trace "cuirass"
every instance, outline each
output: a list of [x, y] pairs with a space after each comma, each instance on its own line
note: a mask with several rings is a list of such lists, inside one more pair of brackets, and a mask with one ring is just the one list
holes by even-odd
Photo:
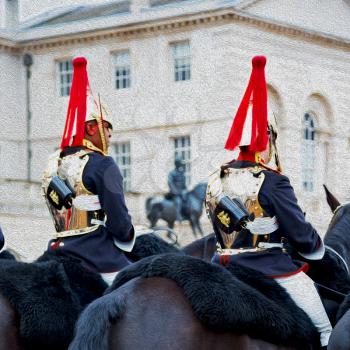
[[[265, 177], [261, 167], [257, 166], [248, 168], [229, 168], [224, 170], [224, 176], [220, 177], [220, 170], [211, 175], [208, 184], [206, 200], [206, 205], [208, 214], [213, 213], [220, 197], [224, 195], [232, 199], [238, 198], [244, 205], [249, 213], [252, 214], [253, 221], [248, 224], [246, 229], [232, 234], [227, 234], [221, 230], [215, 228], [215, 222], [213, 223], [215, 232], [219, 237], [219, 241], [224, 242], [224, 249], [228, 249], [234, 246], [236, 239], [238, 243], [239, 235], [251, 235], [249, 238], [249, 245], [245, 245], [244, 248], [255, 248], [259, 242], [263, 241], [268, 242], [270, 233], [276, 229], [277, 225], [275, 218], [268, 217], [260, 205], [258, 200], [259, 192], [264, 181]], [[218, 220], [222, 221], [228, 218], [223, 215], [216, 217], [209, 215], [212, 221]]]
[[46, 201], [57, 232], [56, 237], [62, 237], [85, 234], [94, 230], [104, 222], [104, 215], [99, 202], [98, 196], [93, 194], [86, 189], [83, 182], [82, 177], [84, 169], [89, 159], [89, 155], [90, 151], [82, 150], [77, 153], [60, 158], [57, 152], [49, 158], [49, 163], [48, 168], [44, 173], [42, 185], [43, 194], [46, 199], [46, 191], [48, 184], [53, 176], [58, 176], [63, 180], [69, 183], [70, 187], [73, 188], [76, 195], [73, 201], [71, 208], [67, 209], [64, 207], [60, 210], [56, 209], [47, 199]]
[[250, 213], [254, 213], [255, 217], [264, 217], [264, 212], [260, 205], [258, 201], [258, 197], [260, 189], [265, 179], [265, 175], [261, 171], [260, 167], [255, 167], [253, 168], [248, 168], [238, 169], [230, 168], [225, 170], [225, 176], [221, 179], [222, 185], [222, 189], [223, 193], [231, 198], [239, 198], [244, 205]]

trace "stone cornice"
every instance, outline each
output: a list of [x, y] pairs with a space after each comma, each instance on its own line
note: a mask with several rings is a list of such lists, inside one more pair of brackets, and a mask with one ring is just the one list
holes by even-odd
[[0, 35], [0, 52], [3, 51], [11, 53], [17, 53], [21, 51], [20, 45], [17, 43], [11, 40], [4, 38], [3, 39]]
[[304, 28], [270, 20], [265, 18], [249, 14], [243, 11], [240, 11], [232, 7], [222, 9], [205, 11], [198, 13], [185, 14], [180, 16], [153, 20], [143, 22], [121, 25], [103, 29], [52, 37], [43, 39], [23, 41], [12, 41], [8, 39], [0, 38], [0, 49], [4, 49], [12, 52], [33, 51], [56, 47], [89, 43], [96, 41], [118, 38], [129, 39], [142, 36], [148, 36], [163, 33], [165, 34], [180, 30], [187, 31], [197, 27], [221, 25], [231, 23], [241, 22], [270, 31], [300, 38], [304, 40], [322, 45], [326, 44], [341, 49], [350, 50], [350, 40], [316, 31], [309, 30]]

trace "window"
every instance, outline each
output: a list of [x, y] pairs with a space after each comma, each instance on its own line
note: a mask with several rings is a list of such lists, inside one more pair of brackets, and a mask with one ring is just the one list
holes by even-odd
[[189, 42], [181, 42], [172, 44], [172, 53], [173, 51], [175, 81], [181, 81], [190, 80], [191, 76], [191, 57], [190, 46]]
[[60, 96], [64, 97], [65, 96], [69, 96], [72, 82], [73, 70], [73, 66], [71, 60], [63, 60], [65, 61], [61, 61], [57, 62], [58, 70], [59, 91]]
[[114, 65], [115, 83], [115, 87], [117, 90], [122, 89], [129, 88], [131, 83], [130, 78], [131, 74], [130, 69], [130, 55], [129, 51], [123, 51], [114, 54]]
[[189, 186], [191, 182], [191, 149], [190, 136], [184, 136], [180, 137], [174, 138], [174, 159], [176, 156], [180, 156], [184, 162], [185, 166], [186, 185]]
[[130, 143], [128, 142], [124, 142], [126, 143], [117, 143], [115, 146], [116, 162], [120, 170], [123, 177], [123, 187], [125, 192], [131, 191], [131, 162], [130, 147]]
[[304, 115], [303, 126], [302, 155], [302, 179], [303, 189], [310, 192], [314, 192], [314, 185], [315, 161], [316, 149], [315, 130], [315, 126], [313, 118], [310, 114], [307, 113]]

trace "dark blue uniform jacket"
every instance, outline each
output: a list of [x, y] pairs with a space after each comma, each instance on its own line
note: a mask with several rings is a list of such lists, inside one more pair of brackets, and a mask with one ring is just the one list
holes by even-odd
[[[303, 253], [311, 253], [319, 247], [320, 243], [320, 238], [318, 234], [311, 224], [306, 221], [303, 213], [298, 204], [292, 187], [289, 180], [286, 176], [267, 170], [262, 170], [265, 175], [265, 179], [259, 193], [258, 199], [261, 206], [268, 216], [272, 217], [276, 216], [280, 228], [271, 234], [270, 242], [280, 243], [283, 236], [287, 239], [289, 244], [297, 251]], [[257, 270], [268, 276], [275, 277], [280, 277], [294, 274], [305, 268], [305, 264], [297, 261], [293, 261], [288, 253], [284, 252], [279, 248], [272, 248], [265, 251], [241, 253], [230, 257], [229, 261]], [[253, 166], [257, 164], [247, 161], [235, 161], [229, 166], [233, 168], [243, 168]], [[213, 262], [223, 262], [218, 255], [214, 255]], [[234, 248], [240, 248], [235, 245]]]
[[[122, 251], [116, 247], [113, 240], [114, 238], [123, 242], [129, 242], [133, 237], [134, 231], [125, 201], [122, 184], [122, 176], [118, 167], [112, 158], [108, 156], [104, 156], [96, 152], [93, 152], [88, 155], [89, 159], [84, 169], [82, 178], [84, 186], [91, 192], [98, 195], [101, 206], [107, 217], [106, 227], [101, 226], [95, 231], [80, 236], [58, 239], [65, 245], [54, 244], [58, 249], [81, 260], [86, 267], [96, 272], [102, 273], [118, 271], [130, 263]], [[72, 147], [65, 150], [60, 156], [72, 154], [82, 149], [77, 147]], [[52, 241], [50, 242], [49, 247], [50, 249]]]

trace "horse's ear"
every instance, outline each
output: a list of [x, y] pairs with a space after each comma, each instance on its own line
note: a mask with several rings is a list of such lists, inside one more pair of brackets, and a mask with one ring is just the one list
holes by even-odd
[[333, 213], [335, 213], [334, 212], [339, 205], [340, 207], [340, 203], [335, 197], [328, 189], [326, 186], [327, 185], [323, 185], [324, 188], [326, 193], [327, 202], [329, 205]]

